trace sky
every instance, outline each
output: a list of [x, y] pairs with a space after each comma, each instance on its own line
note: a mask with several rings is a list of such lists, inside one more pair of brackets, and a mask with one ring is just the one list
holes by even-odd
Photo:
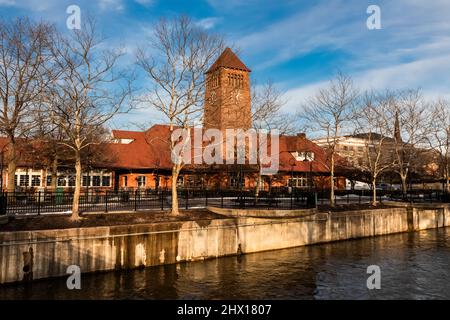
[[[309, 1], [279, 0], [269, 1], [247, 0], [201, 0], [195, 1], [151, 0], [0, 0], [0, 19], [22, 16], [51, 21], [66, 32], [71, 32], [65, 27], [68, 16], [66, 10], [69, 5], [79, 5], [82, 19], [85, 14], [94, 16], [107, 43], [112, 46], [123, 46], [127, 53], [122, 63], [133, 67], [135, 50], [150, 36], [154, 24], [161, 18], [187, 13], [202, 28], [222, 34], [229, 45], [238, 48], [241, 60], [252, 70], [251, 79], [259, 84], [269, 80], [276, 84], [285, 94], [287, 101], [283, 111], [293, 113], [301, 112], [301, 107], [309, 97], [322, 87], [339, 71], [350, 75], [358, 88], [379, 90], [390, 89], [421, 88], [426, 97], [435, 98], [439, 97], [450, 98], [450, 0], [327, 0]], [[112, 127], [135, 128], [137, 123], [164, 122], [163, 118], [148, 107], [134, 111], [130, 114], [113, 121]], [[380, 9], [381, 29], [368, 29], [366, 21], [372, 15], [366, 11], [369, 5], [377, 5]]]

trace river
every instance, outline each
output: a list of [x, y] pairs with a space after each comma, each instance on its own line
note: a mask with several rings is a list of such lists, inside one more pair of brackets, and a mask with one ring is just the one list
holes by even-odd
[[[41, 280], [29, 285], [8, 285], [0, 287], [0, 299], [450, 299], [450, 228], [441, 228], [412, 233], [407, 233], [309, 246], [202, 261], [155, 267], [129, 271], [111, 272], [83, 275], [81, 279], [81, 290], [67, 290], [65, 278]], [[381, 289], [369, 290], [366, 285], [367, 278], [371, 275], [366, 272], [369, 265], [379, 265], [381, 272]]]

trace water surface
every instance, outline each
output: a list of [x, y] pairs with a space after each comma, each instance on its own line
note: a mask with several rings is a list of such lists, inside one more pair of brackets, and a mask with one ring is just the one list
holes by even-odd
[[[42, 280], [29, 285], [11, 285], [0, 287], [0, 299], [450, 299], [450, 227], [417, 232], [346, 241], [245, 255], [238, 257], [228, 257], [198, 262], [193, 262], [128, 271], [82, 275], [82, 290], [67, 290], [65, 278]], [[366, 286], [368, 265], [378, 265], [381, 269], [381, 290], [368, 290]]]

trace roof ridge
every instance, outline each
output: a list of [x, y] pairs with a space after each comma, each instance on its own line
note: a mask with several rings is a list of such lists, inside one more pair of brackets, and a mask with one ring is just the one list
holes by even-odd
[[244, 71], [251, 72], [251, 71], [237, 56], [228, 46], [221, 54], [218, 58], [211, 66], [206, 73], [208, 73], [222, 67], [235, 69]]

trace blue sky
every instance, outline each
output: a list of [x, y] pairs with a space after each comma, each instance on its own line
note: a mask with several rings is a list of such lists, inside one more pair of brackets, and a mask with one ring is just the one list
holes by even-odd
[[[387, 1], [373, 0], [273, 1], [203, 0], [199, 1], [151, 0], [80, 0], [0, 0], [0, 16], [4, 18], [25, 15], [54, 22], [63, 29], [67, 18], [66, 9], [68, 5], [77, 4], [81, 9], [81, 14], [87, 13], [95, 16], [100, 27], [109, 44], [125, 46], [128, 54], [123, 63], [132, 63], [134, 49], [145, 40], [151, 32], [153, 23], [163, 16], [169, 16], [181, 13], [188, 14], [201, 26], [224, 35], [229, 44], [239, 48], [241, 59], [253, 70], [251, 78], [260, 83], [270, 79], [286, 92], [288, 100], [284, 111], [296, 113], [305, 99], [326, 83], [338, 70], [351, 75], [357, 85], [363, 89], [384, 89], [421, 88], [427, 97], [450, 97], [450, 0], [391, 0]], [[128, 116], [114, 122], [113, 126], [125, 126], [128, 121], [135, 122], [145, 119], [155, 122], [162, 120], [150, 110], [139, 110]], [[381, 30], [368, 30], [366, 26], [367, 15], [366, 10], [373, 3], [381, 8]]]

